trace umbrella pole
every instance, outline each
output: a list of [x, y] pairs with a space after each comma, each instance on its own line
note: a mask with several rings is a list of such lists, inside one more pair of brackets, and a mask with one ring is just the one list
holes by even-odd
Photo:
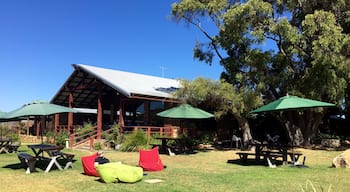
[[294, 151], [294, 146], [295, 138], [296, 130], [294, 126], [293, 127], [292, 142], [292, 147], [291, 145], [292, 149], [292, 162], [294, 166], [296, 164], [295, 160]]

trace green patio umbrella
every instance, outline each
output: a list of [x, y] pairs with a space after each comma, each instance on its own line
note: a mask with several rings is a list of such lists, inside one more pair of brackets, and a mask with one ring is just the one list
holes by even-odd
[[[28, 117], [33, 116], [37, 117], [38, 116], [45, 116], [60, 113], [64, 113], [71, 112], [75, 113], [78, 111], [71, 108], [59, 105], [49, 103], [45, 101], [39, 100], [37, 100], [24, 105], [21, 107], [15, 110], [9, 112], [4, 116], [8, 119], [19, 119], [23, 117]], [[40, 128], [41, 139], [43, 144], [43, 138], [42, 128]]]
[[[311, 108], [322, 107], [335, 107], [336, 105], [331, 103], [323, 102], [315, 100], [308, 99], [295, 96], [287, 95], [276, 100], [261, 107], [250, 112], [251, 113], [271, 112], [276, 111], [283, 111], [294, 110]], [[292, 154], [294, 154], [294, 145], [292, 145]], [[292, 137], [292, 143], [294, 143], [294, 134]]]
[[15, 110], [9, 112], [4, 116], [8, 119], [10, 119], [28, 116], [41, 116], [50, 115], [58, 113], [64, 113], [71, 112], [76, 113], [77, 111], [71, 108], [54, 104], [49, 103], [45, 101], [37, 100], [39, 101], [34, 101], [24, 105], [21, 107]]
[[278, 111], [294, 109], [314, 108], [317, 107], [332, 107], [336, 106], [335, 104], [308, 99], [295, 96], [288, 95], [283, 97], [282, 97], [272, 102], [254, 110], [249, 113], [253, 113], [268, 112], [274, 111]]
[[[5, 121], [7, 120], [5, 116], [7, 114], [4, 112], [0, 111], [0, 122]], [[0, 127], [0, 138], [2, 138], [2, 127]]]
[[188, 104], [182, 104], [180, 105], [161, 112], [157, 113], [158, 116], [163, 117], [169, 118], [184, 119], [202, 119], [214, 117], [214, 115], [203, 110], [198, 108], [196, 108]]
[[0, 112], [0, 122], [5, 121], [7, 120], [6, 113], [1, 111]]

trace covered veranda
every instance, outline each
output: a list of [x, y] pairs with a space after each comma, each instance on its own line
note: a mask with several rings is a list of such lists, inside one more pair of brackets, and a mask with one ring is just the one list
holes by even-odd
[[[120, 132], [128, 132], [142, 129], [149, 134], [154, 133], [166, 134], [171, 135], [173, 132], [172, 126], [164, 126], [163, 120], [155, 115], [158, 112], [172, 106], [178, 102], [171, 94], [179, 88], [180, 84], [178, 80], [164, 78], [134, 73], [120, 71], [79, 64], [73, 64], [74, 71], [73, 72], [52, 99], [50, 103], [81, 109], [95, 109], [96, 112], [88, 114], [76, 113], [56, 114], [54, 120], [54, 132], [69, 131], [72, 136], [77, 126], [81, 126], [85, 122], [93, 122], [97, 129], [96, 139], [101, 139], [102, 131], [106, 130], [113, 124], [119, 124]], [[71, 146], [75, 143], [71, 140]]]

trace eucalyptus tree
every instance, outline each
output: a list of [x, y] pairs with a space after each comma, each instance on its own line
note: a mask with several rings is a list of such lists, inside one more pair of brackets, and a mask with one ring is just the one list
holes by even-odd
[[[218, 57], [225, 70], [221, 75], [223, 79], [239, 88], [246, 90], [253, 90], [264, 96], [265, 102], [269, 102], [287, 94], [291, 94], [309, 98], [340, 104], [350, 91], [346, 92], [350, 76], [349, 52], [350, 48], [349, 26], [350, 22], [350, 7], [345, 0], [336, 0], [332, 1], [322, 0], [297, 1], [293, 0], [182, 0], [172, 5], [172, 18], [177, 22], [183, 22], [190, 26], [194, 26], [204, 34], [208, 41], [204, 42], [197, 42], [194, 48], [194, 57], [210, 65], [214, 62], [214, 57]], [[293, 115], [283, 113], [275, 114], [284, 125], [290, 138], [296, 133], [300, 133], [295, 138], [296, 144], [309, 144], [316, 135], [325, 110], [318, 109], [299, 112]]]
[[252, 138], [249, 125], [247, 119], [245, 118], [249, 111], [257, 106], [262, 103], [261, 98], [253, 91], [248, 89], [240, 88], [228, 83], [224, 80], [218, 80], [216, 81], [199, 77], [192, 81], [185, 80], [181, 80], [181, 89], [177, 90], [175, 94], [182, 101], [201, 108], [214, 113], [216, 120], [219, 120], [223, 117], [228, 114], [232, 114], [236, 119], [241, 130], [243, 134], [243, 143], [247, 143]]

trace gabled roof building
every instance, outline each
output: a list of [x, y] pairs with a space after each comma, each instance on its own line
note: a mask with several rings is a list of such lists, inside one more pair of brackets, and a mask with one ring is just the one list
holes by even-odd
[[[171, 93], [180, 88], [180, 81], [178, 80], [153, 76], [103, 68], [81, 64], [73, 64], [74, 71], [72, 73], [51, 100], [51, 103], [77, 108], [90, 109], [97, 109], [97, 115], [96, 119], [98, 129], [100, 134], [103, 125], [118, 122], [121, 128], [128, 124], [136, 124], [137, 114], [143, 114], [143, 125], [152, 125], [151, 113], [152, 106], [156, 106], [178, 102]], [[73, 114], [68, 114], [67, 123], [70, 130], [79, 118], [73, 118]], [[55, 120], [55, 129], [60, 123]], [[82, 114], [77, 113], [74, 117]]]

